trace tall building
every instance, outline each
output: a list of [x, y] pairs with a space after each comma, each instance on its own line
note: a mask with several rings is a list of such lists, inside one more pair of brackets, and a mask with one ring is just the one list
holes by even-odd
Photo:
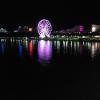
[[80, 25], [80, 32], [84, 32], [84, 26], [82, 25]]

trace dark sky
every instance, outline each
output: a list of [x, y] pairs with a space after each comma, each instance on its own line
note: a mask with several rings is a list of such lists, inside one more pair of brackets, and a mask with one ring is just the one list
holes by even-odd
[[45, 1], [41, 0], [34, 0], [28, 1], [30, 0], [22, 1], [15, 0], [11, 1], [4, 1], [1, 3], [0, 10], [1, 14], [0, 15], [0, 20], [1, 24], [7, 24], [11, 25], [20, 24], [30, 24], [36, 26], [39, 20], [45, 18], [49, 19], [54, 27], [57, 28], [61, 29], [62, 28], [71, 27], [75, 25], [80, 24], [89, 25], [94, 23], [95, 24], [100, 24], [100, 20], [99, 9], [100, 9], [99, 4], [98, 2], [90, 1], [92, 2], [84, 1], [86, 2], [79, 1], [81, 2], [74, 0], [54, 0], [50, 1], [46, 0]]

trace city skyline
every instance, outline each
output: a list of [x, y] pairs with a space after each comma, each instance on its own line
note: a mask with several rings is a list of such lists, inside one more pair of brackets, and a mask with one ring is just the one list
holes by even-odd
[[56, 1], [58, 0], [52, 1], [51, 0], [47, 2], [48, 1], [38, 1], [34, 0], [34, 3], [30, 1], [21, 1], [15, 0], [15, 1], [3, 3], [1, 4], [6, 6], [0, 6], [0, 13], [1, 11], [0, 20], [0, 24], [3, 25], [9, 24], [7, 25], [11, 27], [22, 24], [25, 25], [32, 25], [36, 26], [39, 21], [39, 20], [43, 19], [47, 19], [51, 22], [55, 29], [60, 29], [68, 27], [72, 27], [76, 25], [81, 25], [79, 24], [88, 25], [86, 26], [93, 24], [100, 24], [100, 16], [98, 12], [99, 12], [99, 6], [97, 2], [92, 2], [88, 4], [87, 2], [80, 1], [76, 1], [68, 0], [66, 3], [66, 0], [62, 0]]
[[65, 17], [66, 16], [61, 16], [63, 17], [56, 17], [58, 18], [54, 17], [55, 18], [51, 17], [42, 17], [38, 18], [40, 17], [35, 18], [37, 17], [30, 18], [32, 17], [28, 18], [18, 18], [18, 20], [16, 16], [16, 19], [6, 19], [5, 21], [5, 18], [3, 22], [3, 19], [0, 24], [1, 27], [11, 27], [9, 28], [13, 27], [12, 28], [19, 26], [25, 26], [25, 25], [37, 27], [37, 23], [41, 20], [44, 19], [44, 18], [49, 20], [52, 24], [54, 30], [59, 30], [69, 28], [75, 27], [73, 26], [78, 25], [83, 25], [87, 27], [87, 28], [91, 28], [89, 27], [93, 24], [95, 24], [99, 25], [100, 23], [98, 20], [100, 20], [98, 18], [90, 16], [92, 17], [89, 16], [87, 17], [82, 17], [84, 18], [77, 16], [70, 16], [72, 17], [67, 16], [66, 20]]

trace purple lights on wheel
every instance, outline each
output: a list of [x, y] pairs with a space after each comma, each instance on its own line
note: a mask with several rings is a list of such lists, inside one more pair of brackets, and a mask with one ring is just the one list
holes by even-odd
[[46, 36], [49, 37], [50, 37], [50, 35], [52, 31], [52, 26], [50, 22], [48, 21], [50, 20], [43, 19], [38, 23], [37, 30], [39, 34], [41, 38], [42, 36], [42, 38]]

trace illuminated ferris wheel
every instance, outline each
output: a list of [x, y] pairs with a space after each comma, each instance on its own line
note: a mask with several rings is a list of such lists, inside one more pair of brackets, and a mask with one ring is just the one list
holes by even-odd
[[38, 24], [37, 29], [40, 36], [41, 37], [46, 37], [44, 36], [50, 37], [50, 35], [52, 31], [52, 26], [50, 22], [48, 21], [50, 20], [42, 19]]

